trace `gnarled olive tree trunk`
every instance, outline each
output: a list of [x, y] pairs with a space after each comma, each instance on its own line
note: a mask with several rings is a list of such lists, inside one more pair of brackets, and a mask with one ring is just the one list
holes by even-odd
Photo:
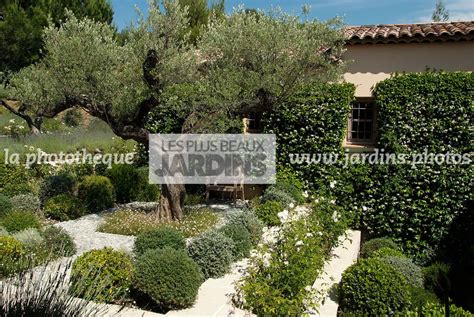
[[158, 208], [156, 212], [157, 216], [160, 220], [170, 221], [175, 220], [181, 220], [183, 216], [184, 203], [186, 192], [185, 185], [181, 184], [163, 184], [161, 187], [161, 192], [160, 203]]

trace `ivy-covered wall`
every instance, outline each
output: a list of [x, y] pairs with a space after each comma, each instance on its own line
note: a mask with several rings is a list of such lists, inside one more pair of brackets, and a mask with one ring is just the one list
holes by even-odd
[[299, 165], [291, 164], [290, 159], [290, 154], [337, 153], [343, 153], [342, 142], [346, 132], [348, 115], [353, 101], [355, 88], [352, 84], [346, 83], [342, 84], [313, 84], [302, 87], [285, 102], [272, 111], [263, 114], [262, 121], [265, 133], [274, 133], [277, 137], [277, 164], [283, 166], [289, 166], [301, 175], [307, 182], [310, 188], [329, 186], [328, 179], [332, 179], [333, 175], [339, 173], [337, 166], [326, 166], [310, 164], [303, 164]]
[[[353, 165], [343, 169], [343, 160], [331, 166], [320, 164], [290, 164], [289, 155], [293, 153], [343, 153], [341, 145], [347, 128], [347, 119], [353, 99], [354, 86], [347, 84], [307, 85], [275, 111], [264, 116], [265, 132], [276, 134], [278, 143], [278, 165], [289, 165], [298, 172], [318, 194], [334, 196], [339, 204], [356, 217], [355, 224], [372, 236], [390, 235], [420, 261], [428, 261], [434, 258], [441, 245], [446, 238], [452, 222], [468, 210], [467, 205], [473, 198], [473, 184], [474, 174], [472, 164], [462, 165], [417, 165], [415, 169], [408, 165]], [[379, 83], [373, 90], [378, 108], [378, 148], [390, 153], [451, 153], [463, 154], [472, 152], [474, 136], [474, 112], [473, 107], [474, 75], [469, 73], [426, 72], [418, 74], [401, 74]]]

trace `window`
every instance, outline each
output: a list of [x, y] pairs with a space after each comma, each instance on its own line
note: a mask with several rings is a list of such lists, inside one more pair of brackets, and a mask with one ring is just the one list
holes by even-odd
[[347, 139], [347, 144], [364, 145], [369, 145], [375, 143], [375, 131], [376, 115], [375, 106], [373, 100], [359, 100], [353, 103], [351, 114], [349, 119], [349, 123]]

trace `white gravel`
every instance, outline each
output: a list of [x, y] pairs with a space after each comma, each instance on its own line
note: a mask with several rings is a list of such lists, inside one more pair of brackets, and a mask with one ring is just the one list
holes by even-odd
[[[101, 249], [105, 247], [111, 247], [117, 250], [131, 252], [133, 248], [135, 237], [122, 235], [97, 232], [96, 230], [103, 220], [103, 215], [97, 214], [90, 214], [74, 220], [58, 223], [54, 225], [60, 227], [69, 233], [75, 241], [77, 249], [77, 255], [93, 249]], [[236, 207], [226, 204], [214, 204], [207, 206], [220, 213], [224, 216], [218, 226], [225, 224], [225, 216], [242, 211], [242, 204], [235, 206]], [[194, 206], [197, 207], [203, 207], [207, 205]]]
[[77, 254], [79, 255], [87, 251], [94, 249], [101, 249], [105, 247], [111, 247], [117, 250], [131, 252], [132, 250], [135, 238], [134, 236], [129, 236], [97, 232], [96, 229], [102, 221], [102, 217], [97, 214], [91, 214], [78, 219], [59, 223], [55, 225], [67, 231], [73, 238], [76, 244], [77, 250]]

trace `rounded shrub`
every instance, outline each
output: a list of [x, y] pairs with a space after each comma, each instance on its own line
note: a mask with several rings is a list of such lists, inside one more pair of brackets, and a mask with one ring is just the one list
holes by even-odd
[[43, 238], [43, 244], [45, 249], [54, 257], [68, 257], [74, 255], [76, 252], [76, 246], [71, 236], [64, 230], [60, 228], [53, 226], [49, 226], [42, 231], [41, 234]]
[[139, 180], [140, 186], [137, 195], [135, 199], [142, 202], [153, 202], [158, 200], [160, 196], [160, 188], [158, 185], [149, 183], [149, 170], [146, 166], [138, 169]]
[[145, 253], [149, 249], [160, 249], [166, 247], [168, 247], [179, 250], [179, 249], [184, 250], [186, 249], [186, 243], [185, 239], [183, 235], [179, 230], [165, 226], [163, 226], [158, 228], [148, 231], [142, 233], [137, 236], [135, 242], [134, 246], [134, 250], [135, 254], [140, 255]]
[[263, 223], [256, 215], [254, 211], [250, 210], [245, 210], [240, 213], [232, 214], [229, 218], [229, 224], [239, 224], [244, 226], [249, 232], [252, 244], [256, 244], [261, 239], [263, 227]]
[[277, 214], [284, 210], [284, 209], [279, 201], [270, 200], [258, 205], [256, 208], [255, 212], [258, 218], [266, 225], [271, 226], [275, 226], [280, 225], [281, 222]]
[[0, 194], [0, 216], [2, 216], [11, 210], [13, 206], [11, 200], [7, 196]]
[[272, 201], [276, 201], [280, 202], [283, 206], [287, 206], [290, 204], [295, 202], [295, 201], [291, 195], [274, 185], [270, 185], [265, 191], [261, 199], [262, 199], [263, 202]]
[[134, 280], [134, 284], [137, 289], [150, 297], [158, 306], [161, 310], [181, 309], [189, 307], [194, 303], [200, 286], [203, 281], [203, 277], [197, 264], [188, 256], [184, 250], [178, 250], [167, 247], [163, 249], [149, 249], [136, 260], [136, 271]]
[[107, 175], [111, 181], [114, 187], [115, 192], [115, 196], [118, 203], [127, 203], [135, 200], [137, 196], [139, 188], [137, 181], [139, 178], [139, 173], [135, 167], [127, 164], [120, 164], [118, 165], [114, 165], [111, 169], [107, 171]]
[[367, 258], [373, 255], [372, 254], [372, 253], [382, 248], [389, 248], [395, 250], [400, 250], [399, 246], [391, 239], [387, 237], [380, 237], [382, 238], [377, 238], [371, 239], [367, 241], [363, 244], [361, 249], [360, 256], [363, 258]]
[[410, 259], [404, 256], [385, 256], [380, 258], [381, 261], [388, 264], [394, 268], [404, 276], [409, 284], [413, 287], [422, 288], [423, 286], [423, 275], [421, 267], [417, 265]]
[[76, 296], [90, 300], [102, 302], [112, 302], [120, 299], [128, 294], [131, 286], [134, 268], [132, 260], [130, 256], [123, 252], [116, 251], [109, 247], [99, 250], [92, 250], [85, 253], [78, 257], [74, 262], [72, 268], [70, 292]]
[[41, 226], [38, 216], [32, 212], [28, 212], [12, 210], [6, 213], [0, 220], [0, 225], [4, 227], [9, 233], [14, 233], [26, 229], [31, 228], [35, 228], [39, 229]]
[[370, 257], [386, 257], [390, 256], [395, 257], [404, 257], [404, 255], [402, 251], [395, 249], [394, 249], [387, 247], [383, 247], [373, 252]]
[[25, 256], [27, 251], [22, 243], [14, 238], [10, 236], [0, 236], [0, 278], [9, 275], [15, 268], [17, 262], [21, 260], [23, 256]]
[[227, 224], [219, 229], [219, 233], [220, 232], [233, 241], [235, 246], [233, 250], [233, 255], [235, 259], [239, 259], [244, 258], [249, 256], [250, 251], [252, 247], [252, 243], [251, 239], [250, 234], [246, 227], [241, 224]]
[[23, 194], [30, 193], [33, 189], [31, 175], [26, 168], [22, 166], [11, 164], [4, 164], [2, 160], [0, 163], [0, 193], [6, 196], [11, 197], [19, 194]]
[[340, 286], [340, 298], [339, 303], [343, 312], [348, 313], [362, 314], [372, 316], [380, 316], [392, 313], [396, 311], [402, 311], [410, 307], [410, 300], [411, 292], [410, 287], [404, 276], [395, 269], [389, 265], [376, 258], [363, 259], [346, 270], [343, 274]]
[[83, 181], [79, 184], [78, 191], [78, 197], [83, 200], [87, 208], [91, 212], [97, 212], [113, 207], [114, 201], [114, 190], [113, 186], [111, 182], [107, 177], [103, 176], [96, 176], [94, 175], [85, 177]]
[[33, 250], [37, 248], [42, 244], [44, 240], [42, 236], [41, 235], [39, 230], [34, 228], [30, 228], [18, 232], [13, 235], [14, 238], [19, 241], [28, 249]]
[[65, 221], [78, 218], [86, 214], [86, 210], [81, 200], [76, 197], [69, 194], [62, 194], [49, 198], [45, 203], [43, 209], [44, 215], [49, 218], [61, 221]]
[[20, 194], [15, 196], [14, 196], [10, 199], [14, 209], [16, 210], [23, 211], [29, 211], [37, 213], [40, 212], [41, 207], [41, 203], [38, 197], [32, 194]]
[[216, 231], [209, 231], [191, 241], [188, 247], [188, 253], [193, 260], [198, 264], [205, 278], [220, 277], [227, 273], [233, 260], [233, 250], [236, 246], [232, 240], [221, 233]]
[[62, 174], [56, 175], [46, 177], [41, 184], [40, 187], [39, 197], [41, 202], [44, 203], [48, 199], [55, 196], [62, 194], [73, 194], [75, 185], [75, 181], [71, 175], [67, 174]]

